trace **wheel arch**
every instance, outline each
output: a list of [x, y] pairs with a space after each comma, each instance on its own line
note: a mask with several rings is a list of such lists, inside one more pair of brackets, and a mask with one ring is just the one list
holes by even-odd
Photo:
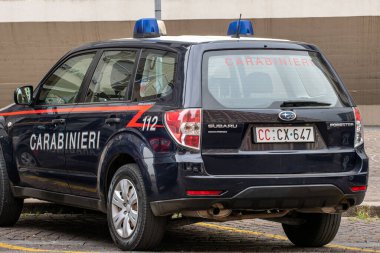
[[111, 139], [104, 148], [99, 161], [98, 172], [98, 186], [100, 199], [103, 204], [102, 208], [106, 208], [108, 188], [113, 176], [120, 167], [129, 163], [136, 163], [138, 166], [143, 176], [147, 189], [146, 188], [148, 194], [152, 186], [152, 179], [150, 179], [156, 175], [151, 175], [148, 171], [148, 166], [146, 163], [146, 159], [150, 160], [153, 158], [153, 154], [148, 143], [146, 141], [144, 137], [140, 134], [133, 131], [126, 131], [118, 134]]
[[12, 142], [10, 137], [4, 127], [0, 120], [0, 154], [5, 161], [8, 176], [10, 180], [13, 184], [18, 184], [20, 180], [20, 178], [18, 173], [17, 166], [15, 160], [13, 156]]

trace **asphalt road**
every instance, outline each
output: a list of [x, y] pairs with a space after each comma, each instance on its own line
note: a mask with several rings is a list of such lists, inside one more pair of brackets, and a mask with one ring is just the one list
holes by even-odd
[[[219, 223], [197, 223], [183, 226], [175, 225], [170, 225], [163, 241], [157, 251], [203, 251], [224, 252], [239, 251], [262, 252], [371, 252], [380, 253], [380, 219], [373, 219], [361, 220], [354, 218], [343, 218], [340, 230], [335, 240], [325, 248], [298, 248], [294, 246], [286, 239], [280, 224], [261, 220], [249, 220]], [[64, 252], [68, 253], [79, 252], [109, 252], [118, 251], [111, 240], [106, 223], [105, 214], [24, 214], [16, 226], [11, 228], [0, 228], [0, 251], [15, 252], [19, 251], [30, 252]]]

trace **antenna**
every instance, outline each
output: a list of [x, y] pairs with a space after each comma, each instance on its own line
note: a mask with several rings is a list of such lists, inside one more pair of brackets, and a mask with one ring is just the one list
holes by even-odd
[[238, 22], [236, 34], [236, 38], [240, 38], [240, 24], [242, 15], [240, 12], [240, 16]]

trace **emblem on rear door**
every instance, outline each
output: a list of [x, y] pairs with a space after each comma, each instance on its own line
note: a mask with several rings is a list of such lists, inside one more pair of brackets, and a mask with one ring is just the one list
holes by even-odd
[[278, 115], [281, 120], [286, 121], [291, 121], [296, 119], [296, 114], [294, 112], [290, 111], [283, 111], [278, 114], [280, 115]]

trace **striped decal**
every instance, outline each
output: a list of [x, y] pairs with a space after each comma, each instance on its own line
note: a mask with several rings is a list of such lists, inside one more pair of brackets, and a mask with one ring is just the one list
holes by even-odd
[[[9, 112], [0, 112], [0, 116], [4, 116], [5, 117], [10, 116], [29, 115], [38, 114], [61, 113], [79, 113], [94, 112], [92, 113], [101, 112], [109, 112], [132, 111], [139, 111], [128, 123], [125, 127], [129, 127], [136, 128], [143, 127], [143, 124], [137, 122], [146, 111], [153, 107], [153, 105], [137, 105], [135, 106], [110, 106], [82, 107], [78, 107], [56, 108], [49, 109], [33, 110], [28, 110]], [[158, 125], [155, 127], [163, 127], [162, 125]]]
[[135, 106], [113, 106], [91, 107], [79, 107], [57, 108], [48, 109], [34, 110], [26, 110], [22, 111], [6, 112], [0, 112], [0, 116], [8, 116], [27, 115], [37, 114], [60, 113], [69, 113], [74, 112], [78, 113], [89, 112], [95, 112], [118, 111], [143, 111], [143, 113], [150, 109], [153, 105], [139, 105]]

